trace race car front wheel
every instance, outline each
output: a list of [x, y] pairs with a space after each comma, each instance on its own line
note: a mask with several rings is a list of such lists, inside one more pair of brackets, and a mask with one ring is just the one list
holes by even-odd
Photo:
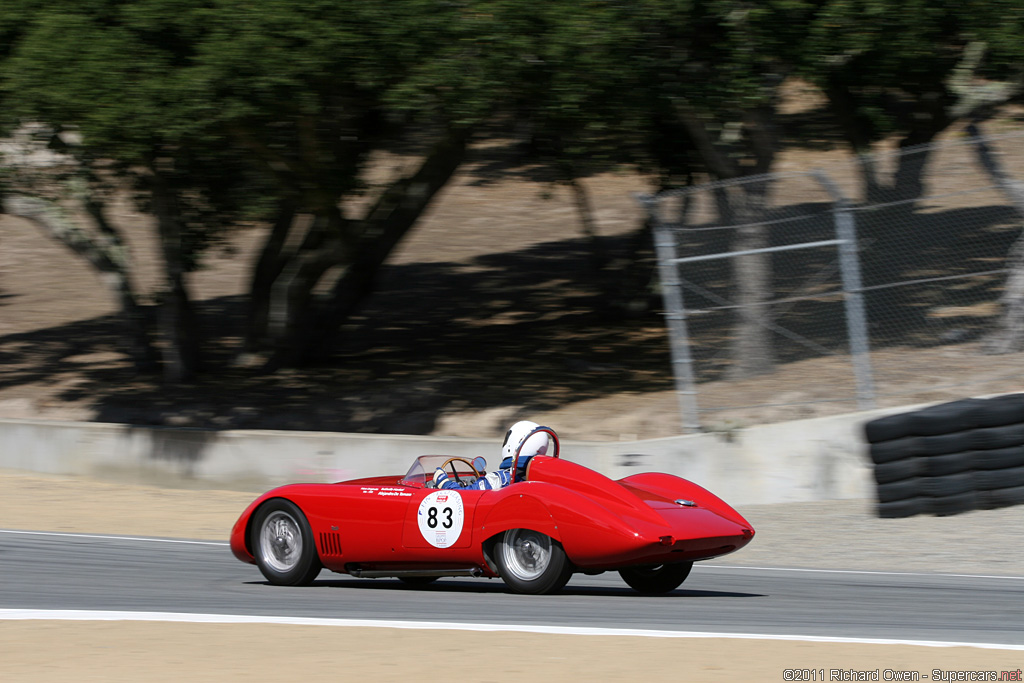
[[560, 543], [548, 536], [539, 532], [527, 529], [510, 529], [503, 534], [495, 549], [495, 559], [501, 578], [513, 592], [525, 594], [545, 594], [558, 591], [568, 582], [573, 569]]
[[688, 576], [692, 568], [693, 562], [678, 563], [657, 565], [648, 565], [625, 568], [619, 571], [620, 575], [628, 585], [639, 592], [647, 594], [669, 593], [683, 583]]
[[252, 528], [251, 544], [258, 567], [269, 582], [276, 585], [302, 586], [310, 584], [320, 572], [322, 566], [318, 557], [309, 523], [299, 507], [286, 499], [272, 499], [260, 507], [256, 514]]

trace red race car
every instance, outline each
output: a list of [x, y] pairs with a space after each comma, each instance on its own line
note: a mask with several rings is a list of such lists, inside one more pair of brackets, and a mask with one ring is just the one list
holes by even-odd
[[673, 591], [686, 579], [694, 561], [718, 557], [743, 547], [754, 537], [753, 527], [719, 497], [685, 479], [662, 473], [637, 474], [616, 481], [578, 464], [559, 458], [558, 438], [550, 428], [539, 427], [530, 434], [546, 433], [549, 453], [522, 459], [515, 451], [512, 484], [493, 490], [434, 488], [434, 469], [441, 467], [450, 480], [470, 485], [484, 475], [485, 460], [433, 455], [419, 456], [406, 474], [358, 479], [332, 484], [291, 484], [264, 493], [247, 508], [232, 529], [230, 545], [236, 558], [257, 565], [270, 584], [303, 586], [312, 582], [323, 568], [358, 577], [397, 577], [412, 585], [425, 585], [442, 576], [499, 576], [513, 592], [539, 594], [561, 590], [574, 572], [593, 574], [616, 569], [628, 585], [645, 594]]

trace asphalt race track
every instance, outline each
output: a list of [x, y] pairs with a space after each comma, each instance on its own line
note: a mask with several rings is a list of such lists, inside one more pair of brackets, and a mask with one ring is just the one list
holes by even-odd
[[594, 577], [575, 575], [561, 595], [521, 596], [508, 593], [499, 579], [443, 579], [425, 589], [411, 589], [395, 579], [357, 579], [324, 571], [310, 588], [286, 588], [267, 585], [256, 567], [235, 561], [226, 544], [26, 532], [0, 532], [0, 609], [111, 610], [358, 619], [588, 627], [1008, 644], [1024, 645], [1024, 577], [1002, 577], [697, 566], [681, 588], [665, 596], [647, 597], [634, 593], [613, 572]]

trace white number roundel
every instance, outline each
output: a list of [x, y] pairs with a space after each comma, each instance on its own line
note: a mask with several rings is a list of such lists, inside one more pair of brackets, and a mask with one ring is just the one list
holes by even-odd
[[460, 536], [463, 528], [464, 516], [464, 510], [463, 501], [459, 492], [455, 490], [439, 490], [431, 493], [424, 498], [419, 507], [417, 517], [420, 532], [424, 539], [434, 547], [443, 548], [449, 547], [456, 543]]

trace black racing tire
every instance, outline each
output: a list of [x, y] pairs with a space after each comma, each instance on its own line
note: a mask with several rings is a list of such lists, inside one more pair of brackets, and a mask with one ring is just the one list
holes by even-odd
[[959, 453], [954, 453], [938, 456], [922, 458], [925, 464], [925, 474], [932, 477], [939, 477], [968, 471], [974, 468], [974, 451]]
[[984, 407], [978, 418], [978, 425], [982, 427], [993, 427], [1020, 423], [1024, 423], [1024, 394], [1017, 393], [1000, 396], [987, 399]]
[[874, 419], [864, 424], [865, 439], [872, 444], [880, 443], [895, 440], [914, 435], [914, 424], [913, 413], [901, 413]]
[[884, 484], [904, 480], [926, 474], [928, 459], [921, 457], [913, 457], [879, 464], [874, 466], [874, 476], [877, 484]]
[[954, 453], [959, 453], [972, 450], [975, 446], [974, 430], [969, 430], [939, 435], [920, 437], [923, 445], [923, 454], [929, 456], [939, 456]]
[[494, 560], [500, 576], [509, 589], [516, 593], [525, 594], [549, 594], [561, 590], [571, 577], [573, 568], [560, 542], [542, 533], [528, 529], [510, 529], [503, 534], [496, 544], [494, 550]]
[[922, 409], [912, 414], [913, 433], [923, 436], [943, 435], [972, 429], [979, 425], [980, 416], [987, 402], [983, 399], [967, 398]]
[[916, 497], [897, 501], [885, 502], [880, 502], [877, 507], [878, 515], [881, 518], [901, 518], [924, 514], [927, 510], [928, 499], [923, 497]]
[[973, 449], [988, 450], [1024, 446], [1024, 423], [1005, 425], [972, 430]]
[[973, 472], [973, 476], [974, 488], [978, 490], [989, 490], [1014, 487], [1024, 485], [1024, 467], [1016, 467], [1007, 469], [993, 470], [981, 470]]
[[871, 444], [869, 450], [872, 461], [877, 464], [885, 463], [925, 454], [924, 442], [922, 437], [907, 437], [890, 441]]
[[683, 562], [670, 564], [654, 565], [644, 565], [624, 568], [619, 571], [620, 576], [633, 589], [644, 594], [664, 594], [676, 589], [683, 583], [692, 570], [693, 562]]
[[881, 484], [877, 486], [878, 499], [880, 503], [888, 503], [913, 498], [924, 495], [924, 477], [916, 477], [908, 479], [885, 484]]
[[300, 586], [309, 585], [316, 578], [322, 568], [308, 520], [297, 505], [286, 499], [274, 498], [261, 505], [254, 515], [250, 533], [251, 547], [259, 569], [270, 583], [276, 585]]
[[970, 491], [954, 495], [932, 498], [928, 500], [928, 511], [937, 516], [949, 516], [973, 510], [979, 509], [980, 505], [980, 501], [978, 493], [974, 491]]
[[932, 497], [944, 497], [953, 496], [974, 491], [974, 480], [971, 472], [962, 472], [960, 473], [936, 477], [925, 477], [922, 482], [922, 489], [925, 494]]
[[991, 509], [1024, 504], [1024, 486], [1002, 488], [978, 492], [979, 502], [979, 506], [983, 509]]
[[1000, 449], [975, 451], [972, 455], [974, 469], [987, 470], [994, 470], [1012, 468], [1024, 466], [1024, 446], [1014, 446]]
[[434, 576], [399, 576], [400, 581], [413, 588], [423, 588], [435, 582], [440, 577]]

